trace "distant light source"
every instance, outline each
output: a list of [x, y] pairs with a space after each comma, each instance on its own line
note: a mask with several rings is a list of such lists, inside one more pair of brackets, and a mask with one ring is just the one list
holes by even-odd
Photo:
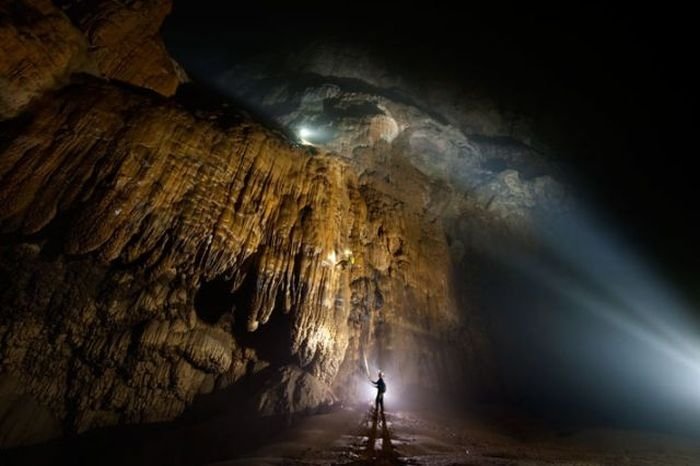
[[301, 127], [298, 132], [300, 138], [304, 139], [312, 135], [313, 133], [311, 130], [305, 127]]
[[300, 139], [303, 144], [308, 145], [314, 145], [313, 143], [308, 140], [308, 138], [312, 138], [316, 135], [316, 131], [313, 130], [307, 127], [302, 126], [298, 128], [297, 132]]

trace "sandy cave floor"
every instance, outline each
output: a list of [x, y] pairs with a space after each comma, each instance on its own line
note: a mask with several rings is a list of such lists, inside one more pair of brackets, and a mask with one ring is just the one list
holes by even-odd
[[569, 465], [700, 465], [700, 439], [665, 434], [624, 430], [586, 429], [577, 431], [551, 432], [535, 427], [530, 429], [523, 425], [506, 429], [491, 426], [472, 420], [456, 420], [425, 411], [397, 411], [388, 407], [384, 417], [376, 414], [374, 408], [352, 407], [325, 414], [307, 417], [272, 438], [263, 446], [235, 460], [212, 463], [209, 466], [258, 465], [324, 465], [328, 464], [351, 465]]

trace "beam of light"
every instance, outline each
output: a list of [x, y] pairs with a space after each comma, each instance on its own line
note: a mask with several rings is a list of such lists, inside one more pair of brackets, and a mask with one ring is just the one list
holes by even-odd
[[[532, 280], [559, 296], [565, 307], [558, 319], [565, 322], [577, 313], [588, 316], [587, 322], [598, 322], [606, 325], [583, 329], [565, 328], [566, 337], [560, 337], [559, 348], [572, 358], [592, 360], [595, 367], [604, 368], [609, 380], [591, 382], [611, 386], [626, 387], [644, 393], [649, 405], [639, 405], [640, 410], [655, 408], [654, 403], [663, 401], [696, 413], [700, 412], [700, 333], [697, 322], [697, 311], [689, 306], [631, 247], [581, 209], [557, 219], [543, 217], [539, 219], [539, 252], [535, 254], [504, 254], [498, 258], [524, 273]], [[624, 399], [625, 392], [609, 394]]]
[[[558, 256], [594, 285], [587, 287], [601, 299], [611, 304], [617, 315], [627, 323], [626, 328], [637, 328], [639, 332], [653, 335], [657, 347], [664, 346], [677, 355], [678, 360], [687, 359], [698, 361], [690, 365], [698, 372], [700, 383], [700, 334], [693, 330], [694, 325], [689, 317], [694, 313], [670, 288], [662, 278], [658, 276], [621, 241], [606, 233], [601, 226], [596, 227], [590, 218], [586, 223], [569, 221], [556, 225], [547, 237], [547, 244], [553, 247]], [[568, 247], [550, 234], [555, 232], [562, 237], [574, 240]]]
[[[633, 336], [650, 347], [683, 364], [688, 369], [700, 375], [700, 348], [691, 348], [682, 335], [676, 334], [679, 338], [675, 340], [665, 336], [671, 329], [663, 322], [640, 321], [634, 318], [635, 314], [643, 313], [648, 316], [648, 309], [627, 307], [620, 303], [616, 304], [605, 298], [603, 293], [591, 291], [575, 281], [553, 273], [545, 268], [529, 267], [528, 271], [536, 277], [539, 281], [550, 289], [587, 312], [603, 319], [618, 328]], [[682, 343], [683, 348], [679, 348], [677, 343]]]

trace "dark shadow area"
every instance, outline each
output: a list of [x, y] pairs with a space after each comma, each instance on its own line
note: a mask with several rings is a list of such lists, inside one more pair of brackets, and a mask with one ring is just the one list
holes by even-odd
[[236, 298], [231, 289], [231, 282], [222, 277], [218, 277], [210, 281], [203, 282], [200, 286], [195, 295], [194, 302], [195, 310], [199, 318], [205, 322], [212, 325], [217, 324], [224, 315], [233, 313]]
[[253, 332], [248, 329], [251, 308], [259, 298], [260, 280], [257, 274], [259, 255], [253, 254], [244, 261], [238, 272], [245, 275], [241, 284], [234, 291], [231, 277], [227, 274], [222, 274], [209, 281], [202, 282], [195, 296], [194, 303], [198, 318], [211, 325], [219, 323], [224, 316], [230, 316], [233, 322], [231, 331], [240, 346], [254, 349], [260, 359], [270, 362], [276, 367], [284, 366], [292, 362], [291, 348], [292, 344], [292, 326], [291, 317], [284, 309], [283, 290], [279, 290], [269, 321], [262, 323], [261, 321]]
[[367, 460], [374, 458], [375, 454], [375, 448], [377, 435], [377, 431], [378, 409], [375, 408], [372, 412], [371, 417], [371, 426], [369, 431], [365, 453]]
[[[4, 154], [7, 148], [16, 137], [32, 124], [33, 118], [32, 114], [29, 112], [25, 112], [11, 119], [0, 121], [0, 154]], [[0, 182], [2, 182], [2, 177], [0, 177]]]
[[[382, 453], [385, 457], [390, 458], [396, 462], [393, 464], [401, 464], [396, 461], [398, 459], [393, 447], [391, 440], [391, 435], [388, 426], [385, 413], [383, 409], [381, 409], [380, 418], [381, 416], [382, 436]], [[375, 423], [376, 421], [376, 410], [375, 408]]]
[[92, 466], [98, 464], [108, 466], [197, 466], [238, 457], [261, 446], [274, 435], [296, 422], [296, 417], [284, 416], [259, 417], [252, 403], [255, 395], [262, 387], [269, 376], [270, 368], [240, 381], [233, 386], [198, 398], [192, 407], [178, 419], [172, 422], [121, 426], [97, 429], [80, 435], [74, 435], [41, 444], [10, 449], [0, 452], [3, 466], [64, 466]]
[[255, 267], [251, 267], [250, 271], [241, 286], [235, 292], [233, 296], [234, 312], [233, 334], [236, 340], [241, 346], [255, 349], [260, 359], [270, 362], [276, 367], [284, 366], [292, 362], [292, 327], [291, 316], [283, 310], [283, 295], [282, 290], [278, 293], [274, 308], [268, 321], [264, 323], [260, 323], [254, 332], [248, 329], [248, 321], [249, 311], [259, 289], [258, 277], [254, 272]]
[[[363, 419], [362, 423], [361, 434], [366, 434], [367, 440], [361, 455], [361, 459], [353, 462], [345, 463], [349, 465], [380, 465], [395, 466], [407, 464], [400, 460], [399, 456], [392, 443], [392, 436], [388, 426], [385, 412], [380, 408], [374, 407], [369, 409]], [[381, 447], [378, 446], [378, 441], [381, 441]]]
[[257, 110], [234, 96], [222, 93], [205, 80], [198, 79], [179, 86], [175, 98], [177, 102], [194, 115], [210, 121], [223, 128], [234, 126], [246, 120], [252, 120], [264, 126], [292, 143], [296, 141], [296, 135], [267, 115]]
[[234, 336], [241, 346], [254, 348], [261, 359], [272, 362], [277, 367], [283, 366], [293, 362], [292, 351], [292, 325], [291, 316], [279, 307], [282, 303], [278, 302], [278, 306], [273, 311], [269, 321], [261, 325], [253, 332], [247, 331], [242, 311], [236, 310], [234, 321]]

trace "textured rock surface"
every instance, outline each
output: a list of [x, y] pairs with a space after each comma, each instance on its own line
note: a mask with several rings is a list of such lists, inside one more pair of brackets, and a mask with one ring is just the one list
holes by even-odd
[[153, 90], [165, 96], [173, 95], [181, 81], [185, 79], [184, 73], [170, 57], [159, 34], [159, 30], [164, 19], [171, 9], [171, 0], [119, 1], [106, 0], [95, 2], [86, 2], [66, 0], [60, 2], [66, 13], [74, 22], [87, 39], [89, 56], [96, 64], [103, 76]]
[[35, 97], [44, 91], [56, 86], [78, 67], [83, 60], [86, 46], [82, 36], [71, 24], [66, 17], [47, 0], [31, 0], [23, 2], [7, 0], [0, 3], [0, 119], [14, 115]]
[[[227, 386], [267, 368], [293, 365], [300, 369], [281, 377], [297, 399], [292, 403], [278, 402], [263, 395], [262, 411], [307, 409], [314, 404], [348, 396], [363, 351], [386, 362], [404, 384], [441, 381], [425, 371], [440, 357], [442, 365], [455, 363], [425, 345], [457, 332], [458, 318], [451, 291], [448, 251], [444, 236], [422, 204], [398, 199], [372, 183], [359, 180], [353, 168], [340, 159], [294, 147], [275, 134], [242, 117], [200, 113], [197, 117], [176, 103], [87, 79], [45, 97], [22, 127], [8, 130], [0, 167], [0, 217], [5, 235], [2, 250], [3, 291], [0, 329], [2, 370], [21, 380], [21, 393], [48, 408], [67, 430], [83, 431], [100, 425], [167, 420], [179, 415], [196, 395]], [[335, 396], [315, 395], [335, 387]]]
[[169, 56], [158, 33], [161, 23], [170, 10], [170, 0], [124, 2], [106, 1], [98, 2], [60, 1], [61, 10], [49, 0], [3, 0], [0, 5], [0, 119], [14, 116], [35, 98], [44, 92], [66, 83], [70, 74], [77, 71], [87, 72], [154, 90], [164, 95], [172, 95], [186, 76]]
[[[227, 399], [229, 412], [247, 406], [266, 416], [311, 411], [364, 394], [366, 386], [365, 359], [386, 371], [392, 391], [462, 389], [466, 380], [472, 389], [488, 378], [488, 346], [467, 282], [455, 287], [453, 270], [472, 267], [469, 254], [494, 225], [507, 230], [525, 225], [535, 205], [559, 202], [558, 186], [545, 174], [530, 169], [531, 150], [514, 140], [480, 139], [422, 109], [421, 105], [354, 83], [325, 82], [297, 91], [278, 83], [265, 99], [278, 121], [294, 127], [331, 116], [332, 125], [314, 125], [337, 131], [318, 143], [323, 150], [301, 145], [224, 106], [212, 108], [185, 94], [171, 96], [183, 78], [156, 34], [170, 3], [156, 0], [140, 2], [60, 2], [61, 10], [47, 2], [11, 2], [0, 27], [11, 52], [0, 57], [2, 116], [23, 115], [2, 123], [0, 138], [0, 441], [4, 446], [35, 442], [65, 433], [118, 424], [174, 420], [202, 395], [243, 387], [256, 387], [248, 396]], [[43, 46], [61, 51], [52, 62], [39, 57]], [[93, 75], [67, 75], [83, 69]]]
[[[460, 87], [418, 78], [407, 79], [379, 57], [347, 44], [330, 42], [312, 44], [300, 51], [283, 49], [254, 56], [218, 77], [217, 86], [223, 92], [243, 101], [300, 134], [304, 141], [351, 159], [370, 150], [374, 157], [363, 157], [356, 165], [359, 170], [369, 170], [371, 166], [381, 166], [386, 143], [412, 166], [446, 188], [441, 219], [452, 238], [469, 238], [478, 230], [490, 230], [489, 225], [475, 223], [475, 218], [483, 218], [516, 235], [528, 234], [536, 210], [556, 212], [566, 208], [566, 193], [556, 178], [557, 171], [544, 152], [548, 146], [532, 139], [532, 123], [526, 115], [510, 110], [478, 85]], [[476, 241], [471, 247], [484, 248], [483, 241]], [[394, 182], [401, 182], [394, 173]], [[468, 226], [461, 226], [468, 217]]]

